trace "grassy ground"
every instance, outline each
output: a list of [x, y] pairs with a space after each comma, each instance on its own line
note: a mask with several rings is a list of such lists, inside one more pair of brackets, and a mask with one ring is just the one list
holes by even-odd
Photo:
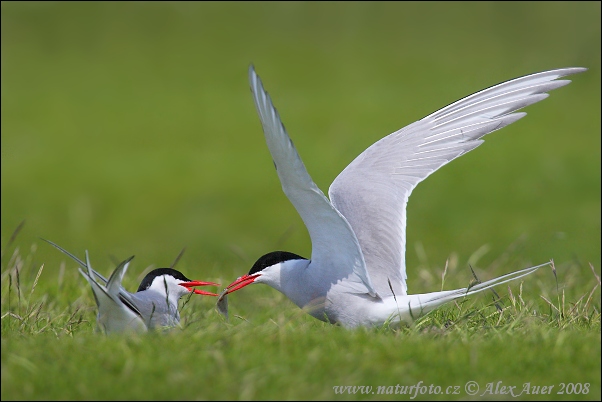
[[[410, 394], [335, 393], [334, 386], [410, 386], [419, 383], [443, 387], [441, 395], [418, 394], [415, 399], [503, 399], [485, 392], [488, 383], [516, 386], [517, 394], [524, 384], [553, 386], [552, 399], [600, 399], [600, 150], [600, 3], [592, 3], [124, 3], [2, 3], [1, 267], [2, 271], [2, 399], [411, 399]], [[411, 293], [463, 287], [471, 278], [469, 263], [483, 280], [554, 258], [558, 279], [547, 269], [499, 289], [501, 313], [488, 292], [435, 312], [411, 327], [349, 330], [315, 321], [269, 287], [252, 286], [230, 297], [230, 323], [214, 310], [215, 299], [196, 297], [182, 303], [183, 328], [139, 337], [103, 337], [94, 332], [94, 299], [73, 263], [38, 238], [47, 238], [80, 256], [87, 248], [98, 271], [109, 274], [115, 261], [136, 254], [124, 283], [131, 290], [154, 267], [170, 265], [183, 247], [187, 249], [177, 267], [191, 278], [228, 283], [243, 273], [265, 252], [282, 249], [308, 256], [312, 249], [303, 224], [281, 190], [266, 148], [246, 80], [248, 64], [254, 63], [312, 177], [325, 193], [331, 180], [360, 152], [381, 137], [461, 97], [501, 81], [545, 69], [574, 66], [589, 67], [589, 72], [572, 77], [573, 84], [552, 92], [550, 98], [527, 109], [528, 117], [488, 137], [481, 147], [440, 170], [415, 189], [408, 206], [408, 282]], [[472, 397], [465, 387], [475, 380], [481, 391]], [[523, 392], [517, 399], [547, 399]]]
[[[52, 279], [32, 263], [33, 257], [14, 254], [2, 277], [2, 399], [392, 399], [501, 399], [501, 386], [514, 387], [512, 395], [522, 400], [573, 399], [600, 399], [600, 279], [592, 268], [588, 276], [578, 278], [577, 283], [589, 286], [581, 297], [565, 296], [565, 290], [537, 298], [528, 296], [545, 292], [554, 283], [552, 272], [542, 272], [543, 284], [535, 279], [497, 291], [507, 295], [500, 300], [488, 295], [450, 305], [426, 316], [410, 327], [349, 330], [317, 321], [294, 307], [281, 294], [254, 292], [254, 299], [238, 300], [229, 323], [212, 308], [215, 299], [196, 297], [182, 301], [183, 327], [141, 336], [102, 336], [94, 331], [94, 302], [86, 285], [71, 266]], [[61, 294], [53, 296], [45, 288], [58, 288]]]

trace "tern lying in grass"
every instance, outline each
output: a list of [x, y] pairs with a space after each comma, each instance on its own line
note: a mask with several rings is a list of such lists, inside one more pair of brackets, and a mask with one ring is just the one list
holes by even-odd
[[266, 140], [284, 192], [299, 213], [307, 228], [312, 242], [311, 260], [292, 253], [277, 251], [260, 257], [249, 272], [229, 285], [225, 295], [253, 283], [264, 283], [278, 290], [316, 318], [349, 327], [379, 325], [389, 321], [409, 322], [445, 303], [530, 274], [547, 263], [524, 269], [467, 288], [422, 294], [408, 294], [406, 282], [405, 249], [406, 207], [409, 196], [417, 184], [444, 165], [480, 145], [484, 135], [502, 128], [524, 117], [526, 113], [513, 113], [519, 109], [545, 99], [548, 91], [567, 85], [570, 80], [556, 80], [561, 77], [585, 71], [585, 68], [568, 68], [541, 72], [505, 82], [473, 94], [439, 110], [379, 140], [363, 152], [342, 171], [330, 186], [328, 200], [310, 177], [259, 78], [251, 65], [249, 72], [251, 88]]
[[159, 268], [148, 273], [142, 281], [136, 293], [130, 293], [123, 288], [121, 283], [133, 256], [119, 264], [108, 280], [91, 267], [87, 250], [85, 263], [75, 256], [54, 243], [43, 239], [76, 261], [81, 267], [79, 271], [91, 285], [98, 308], [97, 322], [99, 327], [106, 333], [128, 332], [144, 332], [150, 329], [176, 326], [180, 320], [178, 302], [181, 297], [192, 292], [200, 295], [218, 296], [217, 294], [191, 288], [195, 286], [220, 286], [212, 282], [191, 281], [180, 272], [170, 268]]

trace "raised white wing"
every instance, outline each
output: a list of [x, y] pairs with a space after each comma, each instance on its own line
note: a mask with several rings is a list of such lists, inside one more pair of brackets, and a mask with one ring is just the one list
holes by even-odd
[[249, 79], [254, 100], [262, 125], [268, 147], [284, 192], [299, 214], [307, 228], [312, 242], [312, 252], [310, 268], [319, 267], [320, 272], [311, 272], [314, 278], [332, 283], [345, 278], [349, 287], [358, 292], [368, 293], [374, 297], [375, 292], [367, 271], [358, 241], [346, 219], [336, 210], [310, 177], [283, 125], [278, 114], [254, 69], [251, 65], [249, 71]]
[[379, 140], [363, 152], [342, 171], [330, 186], [329, 193], [332, 204], [349, 222], [360, 244], [368, 272], [377, 292], [383, 296], [391, 294], [390, 285], [396, 295], [407, 295], [405, 259], [405, 249], [406, 207], [409, 196], [418, 183], [445, 164], [480, 145], [483, 141], [481, 137], [514, 122], [523, 117], [526, 113], [512, 113], [517, 110], [546, 98], [549, 91], [568, 84], [569, 80], [553, 81], [558, 78], [585, 71], [585, 68], [566, 68], [533, 74], [502, 83], [471, 95], [447, 106]]

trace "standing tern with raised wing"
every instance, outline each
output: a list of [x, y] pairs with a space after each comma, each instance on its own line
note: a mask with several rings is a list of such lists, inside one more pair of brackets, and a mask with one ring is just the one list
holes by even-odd
[[81, 267], [79, 271], [91, 285], [98, 308], [97, 321], [98, 326], [106, 333], [133, 332], [145, 332], [150, 329], [175, 326], [181, 321], [177, 303], [181, 297], [192, 292], [200, 295], [219, 296], [216, 294], [192, 288], [205, 285], [220, 286], [212, 282], [192, 281], [173, 268], [160, 268], [153, 270], [146, 275], [141, 282], [136, 293], [131, 293], [124, 289], [121, 283], [133, 256], [120, 263], [108, 279], [93, 269], [90, 262], [87, 250], [85, 263], [74, 255], [49, 240], [44, 240], [76, 261]]
[[311, 260], [292, 253], [279, 251], [269, 253], [258, 259], [249, 272], [229, 285], [221, 297], [254, 283], [264, 283], [281, 292], [316, 318], [349, 327], [380, 325], [386, 322], [410, 322], [444, 303], [526, 276], [548, 263], [527, 268], [466, 288], [422, 294], [407, 294], [405, 251], [406, 207], [409, 196], [417, 184], [444, 165], [480, 145], [484, 135], [502, 128], [524, 117], [526, 113], [514, 113], [519, 109], [545, 99], [548, 92], [572, 82], [558, 78], [582, 72], [586, 68], [566, 68], [541, 72], [510, 80], [473, 94], [447, 106], [379, 140], [364, 151], [339, 174], [329, 188], [330, 201], [311, 179], [257, 74], [252, 65], [249, 70], [250, 85], [267, 143], [284, 192], [296, 209], [308, 229], [312, 244]]

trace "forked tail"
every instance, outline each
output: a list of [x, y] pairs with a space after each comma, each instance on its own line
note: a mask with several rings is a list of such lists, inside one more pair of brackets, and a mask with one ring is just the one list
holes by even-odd
[[405, 296], [398, 299], [398, 313], [403, 321], [411, 321], [431, 311], [444, 303], [480, 292], [501, 284], [521, 278], [534, 272], [544, 266], [551, 265], [551, 261], [546, 263], [516, 271], [493, 279], [464, 288], [454, 290], [412, 295]]

